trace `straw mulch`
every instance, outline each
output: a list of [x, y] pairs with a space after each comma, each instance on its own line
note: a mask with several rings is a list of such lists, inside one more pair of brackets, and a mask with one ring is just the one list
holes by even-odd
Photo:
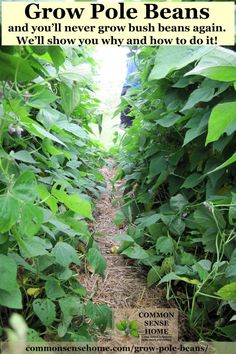
[[112, 221], [116, 212], [119, 208], [119, 205], [113, 206], [114, 198], [121, 198], [122, 192], [119, 182], [116, 186], [115, 196], [113, 195], [112, 186], [110, 180], [114, 177], [115, 171], [114, 164], [110, 159], [107, 164], [101, 171], [105, 178], [107, 184], [108, 192], [102, 195], [96, 206], [96, 220], [92, 223], [91, 228], [95, 234], [95, 238], [107, 262], [107, 267], [104, 279], [96, 275], [91, 275], [89, 271], [79, 275], [81, 284], [84, 285], [93, 296], [93, 302], [106, 304], [112, 308], [137, 308], [173, 308], [174, 304], [166, 301], [164, 289], [156, 286], [147, 289], [146, 280], [146, 272], [137, 262], [123, 257], [117, 254], [113, 254], [111, 250], [113, 245], [120, 245], [111, 238], [118, 234], [125, 233], [126, 229], [116, 227]]

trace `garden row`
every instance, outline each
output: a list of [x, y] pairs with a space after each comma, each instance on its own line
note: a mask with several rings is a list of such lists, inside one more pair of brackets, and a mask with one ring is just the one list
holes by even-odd
[[121, 254], [136, 259], [149, 268], [147, 280], [149, 286], [156, 283], [166, 285], [167, 299], [174, 299], [187, 320], [195, 338], [236, 341], [236, 234], [235, 230], [236, 210], [235, 139], [236, 135], [236, 97], [235, 93], [236, 69], [236, 52], [220, 47], [162, 47], [156, 48], [146, 47], [138, 51], [135, 59], [139, 63], [140, 86], [130, 89], [128, 95], [121, 100], [120, 111], [130, 105], [131, 116], [135, 117], [132, 127], [128, 129], [121, 142], [121, 148], [118, 154], [119, 167], [116, 179], [123, 178], [125, 188], [124, 195], [125, 202], [115, 220], [117, 224], [129, 221], [128, 233], [117, 237], [122, 241]]
[[0, 77], [0, 196], [0, 331], [1, 339], [5, 338], [4, 328], [9, 325], [8, 320], [13, 312], [21, 313], [28, 324], [28, 341], [39, 341], [39, 336], [48, 340], [88, 341], [94, 339], [97, 332], [103, 332], [111, 319], [111, 310], [105, 305], [94, 305], [91, 296], [78, 280], [78, 272], [88, 263], [92, 272], [103, 275], [106, 264], [88, 228], [88, 221], [93, 220], [94, 201], [105, 188], [104, 180], [98, 169], [104, 164], [101, 147], [91, 139], [89, 122], [97, 123], [100, 127], [102, 117], [98, 112], [98, 103], [93, 90], [94, 61], [91, 56], [91, 52], [88, 48], [26, 47], [2, 47], [0, 53], [1, 72]]

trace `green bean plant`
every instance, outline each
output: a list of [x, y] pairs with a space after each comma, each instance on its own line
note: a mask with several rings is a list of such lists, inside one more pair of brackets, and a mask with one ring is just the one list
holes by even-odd
[[236, 77], [236, 53], [232, 50], [218, 46], [170, 47], [143, 47], [136, 50], [136, 60], [139, 64], [137, 75], [141, 78], [140, 86], [129, 90], [127, 94], [122, 100], [117, 112], [130, 106], [130, 116], [135, 117], [132, 127], [128, 128], [120, 144], [120, 150], [117, 155], [118, 167], [116, 179], [123, 179], [124, 195], [124, 202], [114, 222], [128, 222], [128, 232], [117, 237], [122, 243], [119, 253], [139, 261], [148, 268], [147, 281], [149, 287], [155, 284], [166, 285], [167, 300], [174, 299], [186, 318], [194, 338], [221, 340], [236, 340], [236, 253], [235, 249], [236, 241], [235, 225], [236, 213], [235, 165], [236, 159], [235, 151], [236, 107], [235, 85]]

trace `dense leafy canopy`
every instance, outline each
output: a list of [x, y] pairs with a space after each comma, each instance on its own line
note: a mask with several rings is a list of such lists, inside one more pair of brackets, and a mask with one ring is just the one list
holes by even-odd
[[[0, 76], [0, 268], [1, 274], [0, 297], [0, 327], [7, 327], [11, 311], [19, 310], [26, 320], [29, 327], [28, 340], [38, 340], [40, 334], [46, 331], [48, 336], [53, 339], [84, 341], [94, 339], [97, 332], [103, 332], [110, 323], [111, 311], [105, 306], [102, 314], [99, 306], [92, 304], [88, 291], [79, 283], [79, 269], [87, 262], [91, 264], [94, 272], [103, 275], [106, 264], [89, 230], [87, 222], [93, 218], [94, 201], [104, 189], [104, 178], [97, 169], [103, 165], [103, 153], [100, 146], [91, 139], [90, 123], [102, 122], [98, 107], [99, 101], [95, 98], [92, 78], [95, 70], [95, 64], [89, 48], [31, 47], [5, 47], [0, 50], [1, 71]], [[78, 246], [81, 242], [84, 246], [81, 252]], [[93, 312], [87, 309], [93, 305]]]
[[[236, 216], [235, 201], [235, 166], [236, 158], [235, 151], [236, 109], [235, 92], [236, 52], [220, 47], [163, 47], [155, 48], [145, 47], [136, 53], [142, 84], [134, 90], [130, 90], [126, 101], [131, 107], [130, 115], [134, 117], [133, 126], [128, 129], [121, 142], [121, 147], [118, 155], [119, 167], [116, 179], [123, 178], [124, 184], [124, 203], [116, 221], [127, 219], [130, 224], [127, 235], [123, 235], [123, 244], [120, 250], [121, 254], [137, 259], [150, 269], [146, 279], [149, 286], [156, 283], [167, 284], [167, 297], [175, 299], [182, 312], [186, 315], [195, 338], [227, 339], [236, 340], [235, 307], [236, 297], [235, 286], [236, 274], [235, 251], [236, 242], [235, 223]], [[123, 100], [120, 110], [126, 108]]]

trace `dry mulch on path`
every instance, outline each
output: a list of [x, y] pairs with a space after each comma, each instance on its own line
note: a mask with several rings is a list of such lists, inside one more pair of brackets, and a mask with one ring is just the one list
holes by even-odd
[[[113, 161], [109, 160], [106, 165], [101, 171], [105, 178], [107, 185], [108, 191], [102, 195], [96, 206], [96, 220], [92, 223], [91, 227], [95, 235], [96, 242], [100, 248], [103, 255], [106, 259], [107, 263], [107, 267], [104, 279], [96, 275], [86, 274], [80, 274], [80, 281], [82, 285], [86, 286], [89, 292], [93, 294], [93, 302], [99, 304], [104, 303], [113, 308], [118, 308], [122, 309], [127, 308], [166, 308], [174, 307], [172, 303], [168, 303], [165, 298], [165, 291], [157, 287], [147, 288], [146, 277], [143, 268], [134, 261], [112, 253], [111, 248], [114, 244], [119, 244], [112, 239], [117, 234], [125, 233], [125, 228], [121, 229], [114, 225], [112, 221], [116, 212], [119, 208], [119, 205], [113, 206], [113, 194], [111, 180], [115, 174], [115, 170]], [[118, 186], [115, 194], [115, 198], [120, 198], [122, 193]], [[100, 236], [96, 237], [96, 233]]]

